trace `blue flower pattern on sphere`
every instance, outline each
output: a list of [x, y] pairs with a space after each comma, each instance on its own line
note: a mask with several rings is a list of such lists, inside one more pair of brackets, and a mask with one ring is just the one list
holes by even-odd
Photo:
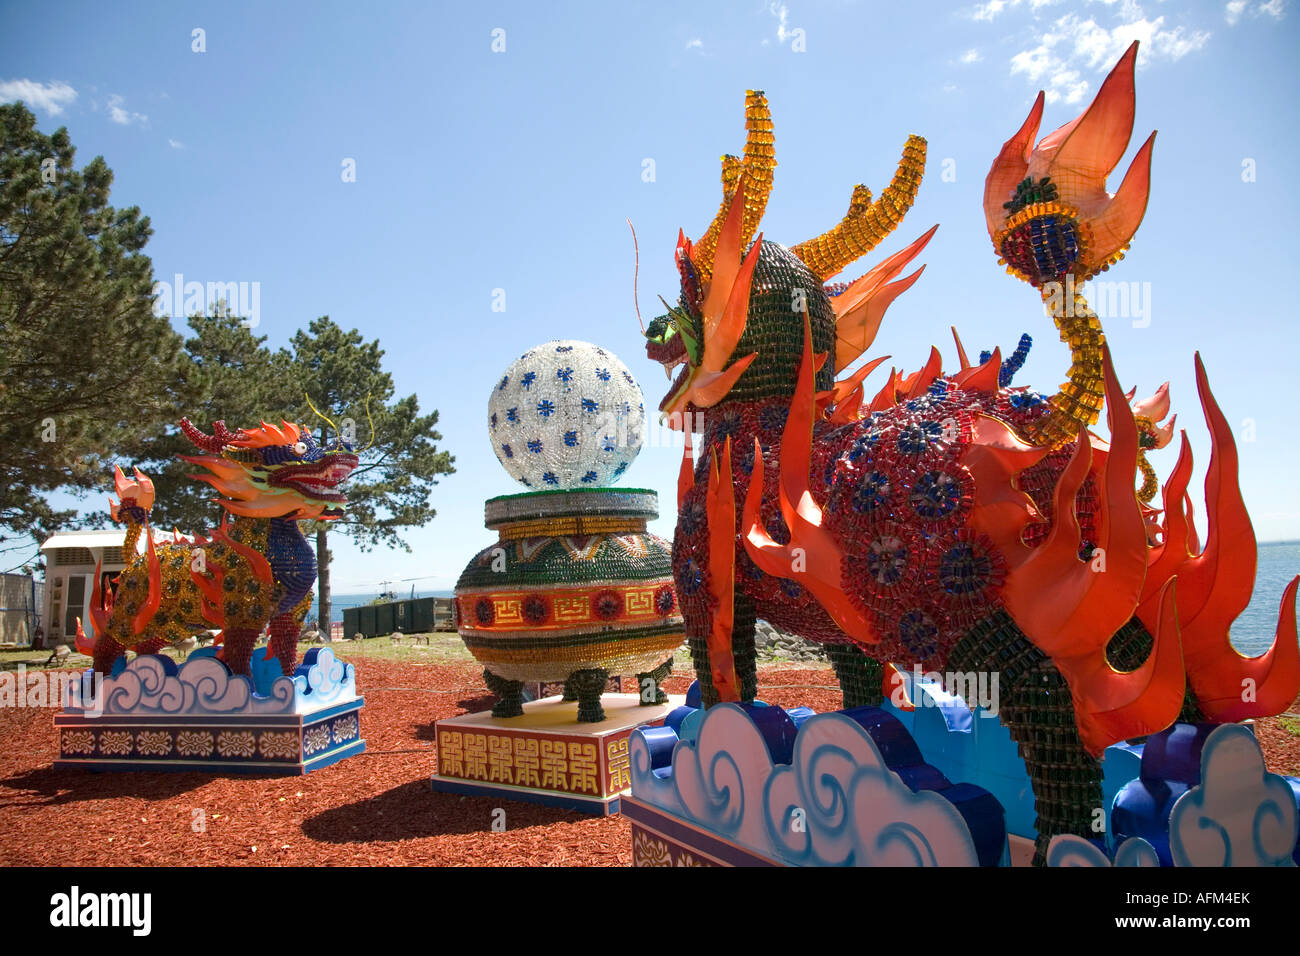
[[[489, 400], [489, 426], [500, 438], [509, 437], [509, 453], [499, 440], [493, 443], [494, 451], [506, 470], [526, 487], [573, 488], [613, 484], [640, 451], [647, 425], [644, 397], [629, 370], [610, 352], [576, 340], [551, 342], [525, 352], [498, 380]], [[529, 455], [513, 453], [525, 447]]]

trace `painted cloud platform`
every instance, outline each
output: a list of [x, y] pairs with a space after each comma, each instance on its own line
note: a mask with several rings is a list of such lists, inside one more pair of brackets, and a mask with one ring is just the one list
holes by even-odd
[[632, 795], [624, 800], [623, 812], [632, 821], [634, 865], [996, 866], [1008, 859], [1004, 809], [994, 796], [982, 787], [952, 782], [924, 760], [914, 739], [899, 720], [880, 708], [868, 707], [819, 715], [804, 707], [787, 711], [775, 706], [722, 704], [705, 711], [684, 707], [670, 715], [663, 728], [640, 728], [631, 735]]
[[[1125, 785], [1116, 796], [1110, 813], [1114, 866], [1287, 867], [1300, 864], [1300, 779], [1268, 773], [1258, 742], [1248, 726], [1180, 723], [1146, 740], [1139, 777]], [[1049, 846], [1048, 866], [1108, 866], [1113, 862], [1094, 845], [1077, 837], [1057, 836]]]
[[292, 678], [282, 676], [277, 660], [265, 660], [260, 650], [255, 655], [253, 679], [234, 675], [209, 650], [194, 653], [182, 666], [161, 655], [144, 655], [118, 667], [97, 689], [90, 670], [82, 676], [82, 706], [68, 706], [54, 717], [61, 750], [55, 768], [77, 767], [98, 770], [182, 770], [301, 775], [365, 750], [358, 720], [365, 700], [357, 694], [354, 667], [337, 659], [329, 648], [309, 649]]
[[602, 722], [576, 722], [577, 703], [557, 696], [523, 704], [524, 715], [499, 719], [487, 711], [436, 721], [438, 772], [431, 778], [434, 791], [526, 801], [597, 815], [620, 813], [620, 801], [630, 783], [629, 737], [640, 726], [661, 723], [669, 713], [681, 708], [685, 698], [670, 695], [668, 704], [642, 705], [637, 694], [606, 694], [600, 699], [607, 716]]

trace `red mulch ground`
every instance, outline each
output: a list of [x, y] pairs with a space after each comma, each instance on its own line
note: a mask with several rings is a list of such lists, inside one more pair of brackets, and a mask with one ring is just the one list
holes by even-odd
[[[0, 709], [0, 865], [542, 865], [629, 865], [631, 856], [630, 826], [620, 817], [600, 818], [528, 804], [432, 792], [428, 778], [436, 769], [433, 720], [488, 708], [493, 701], [475, 664], [421, 665], [366, 659], [358, 662], [358, 680], [367, 702], [361, 718], [367, 752], [299, 778], [221, 777], [200, 773], [101, 773], [51, 769], [58, 750], [51, 709]], [[793, 669], [764, 671], [760, 690], [765, 700], [787, 706], [806, 704], [820, 711], [837, 708], [840, 696], [834, 689], [810, 689], [790, 685], [836, 686], [830, 670]], [[687, 670], [665, 682], [669, 693], [684, 693], [691, 679]], [[506, 810], [506, 831], [490, 830], [492, 810], [500, 805]], [[199, 808], [204, 811], [207, 832], [195, 832], [191, 825]]]
[[[361, 718], [367, 752], [301, 778], [221, 777], [198, 773], [97, 773], [50, 768], [57, 752], [51, 710], [3, 708], [0, 720], [0, 865], [540, 865], [629, 865], [630, 825], [620, 817], [599, 818], [521, 803], [506, 802], [506, 831], [491, 831], [491, 813], [503, 801], [433, 793], [428, 780], [436, 768], [432, 721], [485, 708], [493, 701], [473, 664], [417, 665], [370, 659], [358, 662], [359, 681], [367, 702]], [[822, 713], [841, 704], [831, 669], [767, 666], [760, 672], [760, 697], [781, 706], [807, 705]], [[1300, 774], [1300, 738], [1270, 720], [1259, 722], [1259, 736], [1274, 772]], [[684, 693], [691, 678], [686, 668], [665, 683], [670, 693]], [[195, 832], [191, 825], [197, 809], [204, 810], [207, 832]]]

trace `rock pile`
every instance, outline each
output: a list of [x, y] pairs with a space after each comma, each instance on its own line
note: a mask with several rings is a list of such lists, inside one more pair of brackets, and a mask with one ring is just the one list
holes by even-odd
[[823, 648], [819, 645], [782, 631], [765, 621], [759, 619], [756, 623], [755, 641], [760, 658], [788, 660], [813, 663], [825, 662], [827, 659]]

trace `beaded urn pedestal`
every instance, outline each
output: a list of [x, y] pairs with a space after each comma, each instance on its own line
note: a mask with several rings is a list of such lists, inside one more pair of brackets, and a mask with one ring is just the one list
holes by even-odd
[[[616, 356], [585, 343], [559, 340], [532, 349], [510, 367], [494, 389], [488, 414], [493, 449], [512, 477], [533, 490], [486, 501], [485, 523], [499, 538], [472, 558], [456, 585], [454, 603], [458, 631], [498, 700], [492, 711], [437, 721], [439, 769], [432, 782], [435, 790], [477, 794], [487, 793], [603, 814], [618, 811], [619, 794], [630, 785], [628, 737], [637, 726], [659, 723], [677, 704], [660, 687], [684, 638], [683, 622], [672, 584], [671, 543], [646, 531], [646, 523], [659, 515], [655, 491], [604, 487], [623, 473], [641, 447], [645, 413], [639, 386]], [[535, 701], [526, 700], [526, 686], [553, 684], [563, 692]], [[606, 693], [611, 677], [635, 677], [634, 693]]]

